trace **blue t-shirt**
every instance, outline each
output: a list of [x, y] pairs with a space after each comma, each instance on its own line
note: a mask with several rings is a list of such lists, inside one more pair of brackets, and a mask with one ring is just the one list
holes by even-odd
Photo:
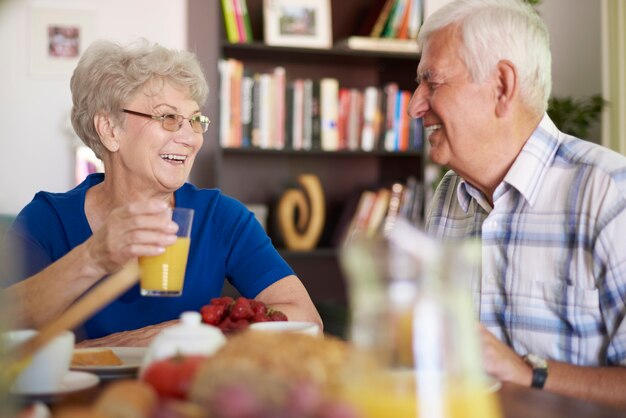
[[[116, 332], [135, 329], [177, 318], [184, 311], [198, 309], [220, 295], [226, 277], [244, 297], [254, 297], [269, 285], [294, 273], [278, 253], [254, 216], [244, 205], [214, 189], [199, 189], [187, 183], [174, 193], [176, 206], [191, 208], [195, 211], [191, 234], [191, 244], [182, 297], [141, 297], [138, 284], [87, 321], [84, 327], [86, 338], [97, 338]], [[34, 198], [18, 215], [7, 236], [7, 248], [24, 248], [24, 255], [9, 280], [9, 285], [39, 272], [93, 235], [84, 211], [86, 191], [91, 187], [103, 181], [104, 175], [99, 173], [91, 175], [74, 189], [65, 193], [38, 192]]]

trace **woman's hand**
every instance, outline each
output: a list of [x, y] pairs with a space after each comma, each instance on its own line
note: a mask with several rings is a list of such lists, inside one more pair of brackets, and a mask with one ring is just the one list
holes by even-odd
[[134, 330], [115, 333], [101, 338], [82, 341], [76, 344], [76, 348], [101, 347], [147, 347], [156, 335], [160, 333], [162, 330], [179, 322], [179, 320], [171, 320], [159, 324], [147, 326], [146, 327]]
[[484, 368], [487, 373], [501, 381], [505, 381], [512, 382], [526, 386], [530, 386], [532, 375], [532, 371], [529, 365], [516, 353], [508, 346], [499, 340], [489, 331], [483, 325], [479, 325], [480, 329], [480, 338], [482, 347]]
[[171, 213], [169, 207], [165, 202], [157, 200], [147, 200], [149, 201], [136, 202], [114, 209], [100, 228], [89, 239], [86, 243], [89, 256], [98, 272], [102, 276], [116, 271], [130, 260], [140, 256], [151, 256], [163, 253], [165, 248], [176, 241], [177, 224], [171, 220]]

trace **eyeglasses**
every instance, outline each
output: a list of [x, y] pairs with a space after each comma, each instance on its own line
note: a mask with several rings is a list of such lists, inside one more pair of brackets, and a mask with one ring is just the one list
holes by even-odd
[[203, 133], [207, 131], [211, 120], [206, 116], [202, 115], [196, 115], [186, 118], [184, 116], [176, 114], [166, 114], [162, 116], [156, 116], [139, 112], [126, 109], [120, 110], [125, 113], [161, 121], [163, 129], [173, 132], [177, 132], [181, 128], [184, 121], [188, 119], [192, 130], [196, 133]]

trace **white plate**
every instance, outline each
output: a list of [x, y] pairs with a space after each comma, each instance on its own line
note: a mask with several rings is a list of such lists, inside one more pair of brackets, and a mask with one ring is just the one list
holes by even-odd
[[22, 396], [38, 398], [51, 398], [76, 392], [90, 388], [98, 384], [101, 381], [97, 375], [91, 373], [76, 371], [69, 371], [63, 379], [59, 388], [53, 391], [37, 392], [27, 392], [14, 390], [10, 390], [12, 394]]
[[147, 347], [104, 347], [113, 351], [120, 359], [123, 363], [122, 365], [114, 366], [72, 366], [71, 369], [76, 370], [85, 371], [96, 374], [102, 378], [106, 379], [122, 377], [136, 376], [143, 359], [147, 352]]

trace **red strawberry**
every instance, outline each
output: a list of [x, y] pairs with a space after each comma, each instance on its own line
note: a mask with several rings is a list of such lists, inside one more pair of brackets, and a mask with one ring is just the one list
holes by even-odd
[[264, 312], [258, 312], [256, 313], [255, 313], [251, 320], [252, 323], [263, 322], [267, 322], [271, 321], [270, 317]]
[[211, 325], [217, 325], [221, 322], [223, 317], [226, 310], [226, 306], [220, 305], [204, 305], [200, 310], [201, 315], [204, 322]]
[[288, 319], [286, 315], [282, 312], [278, 310], [270, 310], [269, 313], [269, 317], [271, 321], [288, 321]]
[[263, 302], [255, 300], [251, 300], [250, 303], [255, 315], [259, 313], [266, 314], [267, 310], [267, 306]]
[[234, 298], [227, 296], [223, 296], [225, 297], [213, 298], [211, 300], [211, 305], [221, 305], [228, 306], [232, 304], [234, 300], [232, 299]]
[[239, 319], [239, 320], [232, 322], [231, 323], [231, 330], [234, 331], [239, 331], [248, 328], [249, 324], [248, 320], [243, 319]]
[[232, 319], [228, 316], [224, 319], [224, 320], [217, 325], [223, 332], [227, 332], [231, 330], [231, 327], [233, 323]]
[[230, 317], [234, 320], [246, 319], [250, 318], [255, 314], [250, 304], [250, 300], [243, 297], [239, 297], [231, 308], [230, 313]]

